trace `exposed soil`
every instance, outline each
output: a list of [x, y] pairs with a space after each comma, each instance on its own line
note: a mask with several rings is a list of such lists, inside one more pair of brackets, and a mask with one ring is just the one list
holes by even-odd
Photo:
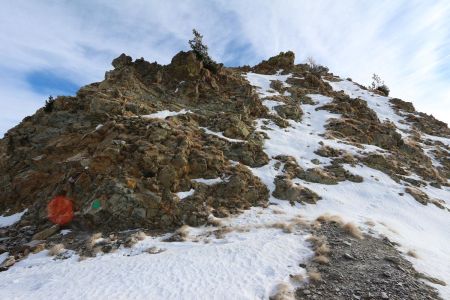
[[320, 227], [313, 230], [314, 236], [321, 237], [325, 240], [329, 248], [328, 263], [314, 259], [306, 265], [308, 272], [316, 272], [320, 274], [321, 280], [310, 280], [310, 283], [296, 290], [296, 299], [396, 299], [400, 300], [409, 299], [441, 299], [435, 289], [427, 285], [419, 279], [426, 276], [415, 271], [411, 263], [404, 258], [395, 248], [394, 244], [386, 238], [380, 238], [364, 235], [364, 239], [359, 239], [352, 236], [343, 229], [341, 225], [335, 222], [321, 223]]

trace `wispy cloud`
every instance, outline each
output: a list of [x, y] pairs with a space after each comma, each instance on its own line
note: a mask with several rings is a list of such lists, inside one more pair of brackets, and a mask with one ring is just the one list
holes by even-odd
[[144, 57], [148, 60], [168, 63], [173, 55], [180, 50], [186, 50], [192, 27], [198, 28], [204, 35], [213, 57], [227, 65], [254, 64], [281, 51], [292, 50], [296, 52], [298, 63], [311, 55], [338, 74], [368, 85], [372, 73], [378, 73], [392, 89], [392, 95], [414, 102], [417, 108], [450, 123], [450, 3], [446, 1], [297, 1], [279, 0], [254, 1], [230, 0], [206, 1], [86, 1], [17, 1], [4, 3], [0, 12], [0, 96], [0, 134], [40, 107], [49, 94], [72, 92], [74, 87], [101, 80], [112, 59], [124, 51], [135, 58]]

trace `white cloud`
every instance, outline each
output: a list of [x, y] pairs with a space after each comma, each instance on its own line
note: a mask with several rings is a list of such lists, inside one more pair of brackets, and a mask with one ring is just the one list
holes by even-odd
[[80, 85], [101, 80], [112, 59], [124, 51], [135, 58], [144, 56], [147, 60], [168, 63], [173, 55], [180, 50], [187, 49], [187, 41], [190, 37], [192, 28], [198, 28], [204, 35], [213, 57], [230, 64], [253, 64], [281, 51], [292, 50], [296, 53], [298, 62], [311, 55], [334, 72], [345, 77], [350, 77], [363, 84], [368, 84], [372, 73], [380, 74], [392, 90], [392, 95], [414, 102], [418, 109], [436, 116], [450, 123], [450, 13], [450, 3], [446, 1], [378, 1], [374, 2], [358, 1], [215, 1], [89, 1], [50, 1], [16, 1], [3, 4], [0, 13], [0, 104], [2, 108], [0, 116], [0, 134], [40, 106], [47, 95], [41, 95], [34, 92], [25, 80], [27, 74], [32, 71], [49, 70], [65, 79]]

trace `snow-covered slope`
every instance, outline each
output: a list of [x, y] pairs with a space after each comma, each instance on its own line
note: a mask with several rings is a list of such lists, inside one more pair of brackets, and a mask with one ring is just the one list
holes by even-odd
[[[220, 219], [218, 227], [207, 226], [186, 229], [185, 242], [163, 242], [168, 236], [148, 237], [130, 249], [123, 248], [116, 252], [78, 261], [78, 255], [72, 253], [70, 259], [54, 261], [45, 250], [18, 263], [6, 272], [0, 273], [0, 299], [252, 299], [266, 299], [275, 293], [277, 284], [284, 283], [293, 288], [300, 284], [291, 280], [292, 275], [306, 275], [306, 270], [298, 265], [312, 258], [313, 252], [302, 224], [325, 214], [339, 215], [347, 222], [353, 222], [366, 232], [378, 236], [382, 235], [399, 244], [398, 249], [403, 253], [413, 250], [417, 253], [417, 258], [405, 256], [420, 271], [447, 282], [448, 286], [434, 285], [445, 299], [450, 299], [450, 215], [448, 210], [431, 205], [423, 206], [408, 194], [404, 194], [405, 184], [394, 180], [382, 172], [360, 163], [354, 165], [344, 164], [345, 170], [364, 179], [360, 183], [344, 181], [331, 185], [310, 182], [296, 178], [294, 183], [308, 188], [323, 198], [315, 204], [294, 204], [270, 196], [270, 205], [266, 208], [252, 208], [237, 216]], [[325, 138], [325, 126], [330, 119], [340, 118], [340, 115], [316, 109], [330, 102], [333, 98], [318, 94], [309, 94], [315, 104], [300, 104], [305, 116], [300, 123], [289, 119], [289, 127], [281, 128], [269, 119], [257, 119], [257, 129], [268, 135], [263, 148], [271, 160], [267, 165], [250, 170], [268, 186], [271, 194], [275, 189], [274, 178], [282, 172], [275, 159], [276, 155], [290, 155], [303, 169], [330, 165], [330, 159], [314, 153], [322, 146], [329, 146], [355, 155], [384, 154], [387, 150], [371, 145], [354, 146], [343, 140]], [[335, 91], [343, 90], [350, 97], [364, 99], [381, 121], [392, 121], [405, 139], [409, 136], [410, 126], [392, 108], [387, 97], [377, 95], [362, 89], [350, 81], [329, 82]], [[280, 95], [269, 87], [272, 80], [281, 80], [286, 88], [290, 85], [285, 82], [291, 75], [267, 75], [248, 73], [246, 77], [259, 93], [262, 102], [276, 115], [277, 100], [264, 98]], [[428, 186], [419, 188], [430, 197], [442, 199], [446, 207], [450, 208], [450, 187], [439, 188]], [[178, 114], [166, 111], [147, 116], [153, 118], [162, 118]], [[427, 135], [423, 138], [438, 140], [450, 146], [450, 139]], [[204, 128], [205, 132], [233, 142], [243, 141], [229, 138]], [[150, 255], [145, 250], [154, 247], [165, 251]], [[180, 199], [192, 195], [193, 191], [179, 193]], [[221, 181], [212, 179], [198, 182], [213, 184]]]
[[[316, 204], [309, 204], [295, 208], [287, 207], [283, 209], [294, 210], [310, 218], [315, 218], [325, 213], [336, 214], [354, 222], [367, 230], [366, 221], [374, 221], [376, 225], [371, 229], [377, 234], [382, 234], [399, 243], [403, 252], [413, 250], [417, 252], [419, 259], [408, 257], [419, 270], [448, 282], [450, 278], [450, 221], [449, 212], [432, 205], [424, 206], [415, 201], [410, 194], [403, 195], [404, 185], [396, 182], [383, 173], [361, 164], [354, 167], [346, 165], [347, 170], [364, 178], [363, 183], [343, 182], [336, 185], [326, 185], [296, 180], [324, 198]], [[270, 138], [265, 144], [265, 151], [272, 157], [283, 154], [293, 156], [301, 166], [312, 167], [311, 159], [317, 159], [326, 164], [327, 160], [313, 153], [320, 147], [319, 142], [352, 153], [366, 151], [383, 153], [382, 149], [369, 145], [364, 145], [364, 150], [344, 144], [342, 141], [324, 139], [321, 134], [328, 119], [339, 117], [326, 111], [314, 110], [332, 99], [321, 95], [308, 95], [315, 101], [316, 105], [301, 105], [307, 117], [300, 123], [290, 121], [292, 127], [283, 130], [274, 124], [270, 125], [268, 130], [260, 127]], [[402, 117], [397, 115], [388, 102], [388, 98], [363, 90], [352, 82], [343, 80], [338, 82], [330, 82], [334, 90], [338, 91], [342, 90], [352, 98], [362, 98], [377, 113], [379, 120], [392, 121], [403, 134], [410, 129], [401, 122]], [[253, 171], [273, 190], [273, 181], [276, 175], [273, 163]], [[422, 190], [432, 197], [443, 199], [450, 208], [450, 188], [446, 187], [439, 189], [428, 186]], [[262, 97], [269, 95], [263, 91], [268, 85], [263, 78], [270, 82], [274, 76], [247, 76], [253, 85], [259, 86]], [[450, 299], [450, 286], [435, 285], [445, 297]], [[447, 144], [449, 139], [433, 137]], [[276, 78], [278, 80], [285, 80], [285, 76]]]

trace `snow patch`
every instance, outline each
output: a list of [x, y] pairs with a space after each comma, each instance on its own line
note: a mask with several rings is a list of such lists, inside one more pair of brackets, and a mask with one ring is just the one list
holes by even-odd
[[225, 181], [227, 181], [219, 177], [217, 178], [212, 179], [208, 179], [202, 178], [192, 179], [192, 181], [199, 183], [205, 184], [208, 185], [214, 185]]
[[224, 139], [231, 142], [240, 143], [245, 143], [246, 141], [244, 140], [228, 138], [229, 137], [224, 136], [222, 132], [216, 132], [209, 129], [205, 127], [198, 127], [204, 130], [206, 134], [214, 135], [222, 139]]
[[190, 189], [189, 191], [181, 192], [176, 193], [179, 198], [182, 199], [186, 198], [194, 194], [195, 193], [195, 189]]
[[157, 118], [164, 119], [168, 117], [189, 113], [192, 111], [183, 109], [179, 111], [178, 112], [166, 110], [161, 111], [151, 114], [147, 115], [143, 115], [140, 117], [147, 118]]
[[25, 209], [24, 211], [10, 215], [11, 216], [0, 216], [0, 228], [10, 226], [14, 224], [19, 221], [22, 217], [28, 210], [29, 209]]

